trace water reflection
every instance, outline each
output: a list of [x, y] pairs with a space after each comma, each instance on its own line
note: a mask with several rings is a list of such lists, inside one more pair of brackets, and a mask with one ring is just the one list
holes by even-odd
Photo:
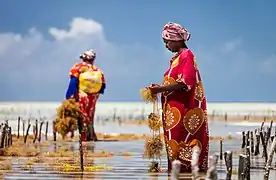
[[83, 144], [83, 148], [84, 152], [87, 152], [94, 153], [95, 151], [96, 144], [93, 142], [84, 142]]
[[[28, 175], [32, 179], [45, 179], [46, 177], [58, 179], [73, 179], [75, 178], [92, 179], [150, 179], [154, 180], [161, 179], [168, 179], [167, 173], [147, 173], [149, 160], [142, 158], [145, 140], [139, 140], [135, 141], [126, 141], [114, 142], [110, 141], [88, 142], [83, 142], [83, 147], [84, 153], [97, 153], [106, 150], [113, 153], [115, 156], [97, 158], [93, 156], [84, 156], [84, 163], [88, 168], [92, 168], [96, 166], [102, 166], [105, 164], [113, 170], [104, 170], [82, 175], [83, 174], [68, 173], [65, 175], [58, 174], [58, 170], [55, 172], [46, 171], [46, 169], [38, 168], [38, 166], [42, 167], [44, 164], [37, 165], [35, 174], [25, 174], [29, 171], [23, 171], [19, 168], [23, 162], [18, 161], [14, 161], [14, 167], [21, 172], [6, 175], [5, 179], [20, 179], [20, 177], [28, 178]], [[239, 132], [247, 130], [252, 130], [259, 126], [258, 124], [250, 127], [246, 127], [241, 124], [221, 123], [210, 121], [209, 124], [211, 136], [226, 136], [230, 134], [240, 136]], [[60, 151], [69, 152], [76, 152], [75, 154], [69, 157], [63, 157], [63, 162], [76, 165], [78, 168], [80, 163], [79, 158], [79, 145], [78, 141], [74, 142], [65, 142], [51, 142], [50, 150], [56, 152]], [[103, 126], [98, 124], [96, 127], [97, 132], [120, 133], [149, 133], [148, 127], [144, 126], [119, 125], [117, 124], [108, 122]], [[230, 150], [239, 150], [241, 146], [241, 141], [238, 139], [230, 139], [223, 142], [223, 151]], [[210, 155], [211, 155], [219, 151], [219, 141], [212, 141], [210, 144]], [[218, 165], [219, 173], [219, 178], [225, 179], [225, 166], [224, 161], [220, 161]], [[252, 166], [258, 166], [263, 164], [263, 159], [260, 157], [252, 160]], [[233, 168], [236, 169], [238, 165], [238, 154], [233, 154]], [[162, 168], [167, 169], [167, 161], [166, 157], [162, 157]], [[129, 153], [128, 158], [121, 156], [122, 153]], [[257, 171], [251, 172], [255, 174], [252, 179], [256, 178]], [[276, 175], [272, 170], [271, 177]], [[263, 173], [259, 173], [259, 180]]]

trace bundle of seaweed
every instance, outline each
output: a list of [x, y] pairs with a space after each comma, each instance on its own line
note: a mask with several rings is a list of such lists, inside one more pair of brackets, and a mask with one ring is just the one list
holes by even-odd
[[64, 101], [63, 101], [60, 107], [58, 107], [57, 112], [56, 124], [55, 127], [58, 133], [62, 135], [63, 138], [70, 132], [76, 131], [78, 127], [78, 119], [82, 117], [82, 113], [78, 104], [75, 99], [68, 99]]
[[[162, 140], [161, 141], [160, 128], [162, 127], [162, 123], [158, 115], [158, 97], [157, 95], [153, 95], [151, 91], [148, 87], [141, 89], [140, 92], [141, 97], [145, 102], [149, 102], [153, 103], [153, 112], [149, 114], [148, 119], [148, 125], [150, 129], [151, 131], [152, 129], [152, 137], [147, 139], [145, 145], [143, 157], [152, 160], [151, 164], [149, 166], [149, 172], [160, 172], [161, 162], [161, 155], [163, 147], [164, 146]], [[157, 159], [159, 159], [160, 163], [156, 162]]]
[[160, 135], [159, 135], [157, 136], [156, 136], [149, 138], [148, 139], [146, 142], [143, 156], [144, 158], [153, 159], [155, 158], [160, 159], [162, 155], [162, 151], [163, 147], [164, 146]]
[[151, 130], [155, 131], [159, 131], [162, 126], [162, 123], [160, 118], [154, 113], [150, 113], [150, 115], [148, 117], [148, 125]]
[[152, 94], [150, 89], [148, 88], [142, 88], [140, 91], [140, 95], [143, 101], [148, 102], [154, 103], [157, 99], [157, 95], [154, 95]]

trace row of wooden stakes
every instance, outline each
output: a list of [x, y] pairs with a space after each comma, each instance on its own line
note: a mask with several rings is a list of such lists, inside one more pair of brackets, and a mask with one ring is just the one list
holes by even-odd
[[[33, 133], [34, 137], [33, 142], [34, 144], [36, 141], [40, 142], [42, 138], [42, 128], [44, 123], [45, 123], [44, 121], [40, 121], [40, 123], [39, 124], [37, 119], [36, 118], [35, 123], [33, 126]], [[22, 130], [23, 134], [22, 134], [24, 138], [24, 143], [28, 142], [27, 141], [27, 140], [31, 126], [31, 123], [30, 118], [27, 122], [27, 128], [25, 131], [25, 121], [22, 121]], [[18, 122], [17, 135], [17, 139], [19, 139], [20, 135], [20, 129], [21, 119], [22, 118], [18, 117]], [[48, 121], [46, 121], [45, 134], [45, 140], [49, 139], [48, 138]]]
[[7, 148], [5, 147], [10, 147], [12, 144], [12, 130], [8, 123], [8, 121], [5, 121], [5, 123], [1, 123], [0, 126], [0, 149]]
[[[250, 180], [250, 169], [263, 169], [265, 170], [263, 178], [265, 180], [269, 180], [270, 169], [276, 169], [271, 166], [274, 154], [276, 151], [276, 135], [276, 127], [274, 136], [272, 136], [273, 121], [271, 121], [270, 126], [264, 130], [264, 121], [260, 128], [255, 130], [255, 137], [253, 131], [247, 131], [247, 133], [243, 132], [242, 135], [242, 147], [243, 153], [239, 154], [238, 169], [238, 180]], [[230, 151], [222, 152], [222, 139], [220, 142], [220, 153], [209, 157], [209, 168], [206, 175], [205, 180], [218, 180], [217, 167], [218, 159], [223, 160], [223, 154], [224, 154], [225, 165], [226, 167], [226, 171], [225, 180], [232, 180], [232, 175], [233, 163], [232, 165], [233, 157], [233, 153]], [[198, 164], [197, 164], [200, 152], [197, 147], [193, 149], [192, 170], [192, 175], [194, 180], [202, 179], [198, 175]], [[262, 157], [265, 163], [264, 166], [255, 167], [251, 165], [251, 159], [259, 155], [260, 151], [259, 145], [261, 140], [262, 144]], [[173, 180], [179, 179], [177, 177], [177, 168], [172, 171]]]

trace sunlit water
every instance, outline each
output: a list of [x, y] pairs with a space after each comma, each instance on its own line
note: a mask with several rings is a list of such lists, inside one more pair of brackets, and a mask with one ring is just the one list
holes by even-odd
[[[147, 172], [149, 161], [142, 158], [145, 143], [144, 140], [138, 140], [136, 141], [99, 142], [92, 143], [96, 151], [104, 149], [118, 154], [122, 152], [128, 152], [132, 155], [128, 157], [116, 156], [108, 158], [94, 158], [94, 164], [99, 165], [106, 164], [106, 166], [111, 167], [112, 171], [96, 172], [92, 175], [86, 175], [84, 179], [168, 179], [166, 172], [153, 175]], [[37, 104], [31, 103], [0, 103], [0, 119], [9, 119], [9, 124], [11, 125], [13, 133], [17, 133], [17, 118], [19, 115], [26, 120], [30, 117], [34, 117], [30, 123], [34, 124], [34, 119], [40, 116], [44, 116], [49, 123], [49, 137], [52, 133], [52, 121], [55, 116], [55, 109], [59, 103]], [[135, 117], [142, 114], [146, 115], [151, 111], [152, 107], [143, 103], [102, 103], [97, 106], [97, 116], [104, 116], [109, 118], [114, 115], [114, 109], [116, 109], [117, 115], [126, 118], [131, 115]], [[276, 108], [276, 104], [245, 104], [217, 103], [209, 106], [209, 112], [214, 110], [222, 114], [226, 112], [240, 114], [261, 114], [269, 112]], [[251, 123], [247, 122], [235, 123], [228, 123], [216, 122], [209, 120], [209, 132], [210, 136], [228, 136], [228, 135], [240, 137], [242, 131], [249, 130], [253, 130], [260, 127], [260, 123]], [[119, 124], [110, 120], [99, 119], [95, 126], [96, 132], [107, 133], [132, 133], [139, 134], [150, 133], [148, 127], [144, 126]], [[57, 172], [50, 172], [45, 170], [42, 166], [38, 164], [34, 172], [24, 171], [20, 169], [20, 172], [6, 175], [4, 179], [75, 179], [82, 178], [77, 175], [72, 174], [62, 175]], [[238, 138], [233, 140], [225, 141], [223, 145], [223, 151], [230, 150], [238, 150], [241, 146], [241, 142]], [[218, 163], [219, 179], [225, 179], [225, 166], [223, 161]], [[263, 179], [263, 172], [253, 169], [251, 172], [251, 179], [255, 180]], [[213, 140], [210, 145], [210, 155], [219, 151], [219, 142]], [[234, 156], [233, 168], [237, 170], [238, 162], [238, 155]], [[252, 160], [252, 166], [259, 166], [256, 163], [262, 164], [262, 157], [257, 160]], [[166, 158], [162, 157], [162, 168], [167, 168], [167, 163]], [[274, 180], [276, 176], [275, 171], [271, 171], [270, 178]], [[13, 165], [15, 169], [19, 168], [21, 164], [15, 161]], [[78, 150], [78, 143], [75, 142], [74, 144], [76, 150]], [[233, 179], [237, 179], [237, 175], [233, 175]], [[45, 125], [42, 131], [45, 132]]]
[[[105, 149], [114, 153], [117, 155], [109, 158], [98, 158], [90, 159], [97, 165], [106, 164], [107, 167], [111, 167], [113, 169], [102, 172], [96, 172], [92, 175], [84, 175], [85, 179], [168, 179], [167, 174], [165, 173], [160, 173], [157, 175], [152, 175], [147, 172], [149, 160], [143, 159], [142, 156], [144, 148], [144, 140], [139, 140], [135, 141], [104, 142], [86, 143], [94, 146], [94, 151]], [[70, 174], [62, 175], [56, 172], [50, 172], [45, 170], [41, 165], [37, 165], [34, 172], [22, 171], [6, 175], [5, 179], [73, 179], [82, 178], [78, 175]], [[261, 126], [253, 123], [251, 126], [245, 126], [236, 124], [215, 122], [209, 121], [210, 136], [226, 136], [230, 134], [239, 136], [240, 132], [246, 130], [252, 130]], [[149, 129], [145, 126], [127, 125], [123, 125], [119, 126], [117, 123], [105, 122], [105, 126], [100, 123], [96, 125], [96, 132], [117, 133], [134, 133], [136, 134], [149, 133]], [[223, 151], [230, 150], [240, 150], [241, 142], [238, 138], [230, 141], [225, 141], [223, 145]], [[223, 161], [220, 161], [218, 165], [219, 179], [225, 179], [225, 166]], [[219, 142], [213, 141], [210, 146], [210, 155], [219, 152]], [[251, 178], [254, 179], [263, 179], [263, 172], [253, 169], [251, 172]], [[234, 155], [233, 169], [237, 169], [238, 165], [238, 155]], [[118, 156], [119, 153], [128, 152], [132, 155], [128, 157]], [[162, 168], [167, 168], [167, 162], [164, 156], [162, 159]], [[16, 121], [12, 121], [9, 123], [13, 126], [13, 131], [16, 131]], [[74, 149], [78, 151], [78, 143], [68, 142], [68, 144], [73, 143]], [[21, 164], [14, 163], [13, 168], [19, 168]], [[272, 171], [270, 176], [275, 178], [276, 172]], [[257, 166], [255, 161], [252, 160], [252, 166]], [[257, 162], [261, 164], [263, 163], [261, 157]], [[237, 179], [237, 175], [233, 175], [233, 179]], [[50, 132], [51, 134], [51, 128], [49, 128]]]

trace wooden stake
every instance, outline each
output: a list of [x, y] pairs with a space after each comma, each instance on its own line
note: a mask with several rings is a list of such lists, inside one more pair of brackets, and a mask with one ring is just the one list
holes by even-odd
[[259, 146], [260, 144], [260, 133], [259, 129], [257, 129], [256, 134], [256, 142], [254, 155], [256, 156], [260, 154]]
[[48, 140], [47, 136], [48, 132], [48, 124], [49, 124], [47, 120], [46, 125], [45, 136], [45, 140]]
[[250, 140], [251, 150], [252, 155], [254, 152], [254, 142], [253, 131], [250, 132], [251, 138]]
[[242, 144], [241, 148], [243, 149], [244, 148], [246, 144], [245, 140], [246, 138], [244, 130], [242, 133]]
[[223, 158], [223, 143], [221, 138], [220, 140], [220, 160], [224, 159]]
[[274, 139], [271, 146], [269, 153], [269, 157], [267, 162], [266, 163], [265, 169], [264, 180], [268, 180], [269, 179], [269, 175], [271, 166], [274, 153], [276, 150], [276, 138], [274, 138]]
[[39, 134], [38, 138], [38, 142], [41, 142], [41, 135], [42, 127], [44, 123], [42, 120], [40, 123]]
[[241, 180], [250, 180], [250, 160], [248, 155], [246, 155], [240, 154], [239, 157], [239, 162], [238, 175], [238, 179]]
[[24, 143], [26, 144], [27, 138], [29, 134], [29, 130], [31, 126], [31, 124], [29, 122], [27, 129], [24, 139]]
[[36, 118], [35, 123], [35, 132], [33, 142], [34, 144], [36, 140], [38, 135], [38, 121]]
[[17, 135], [17, 139], [19, 139], [20, 135], [20, 115], [18, 118], [18, 124]]
[[263, 152], [262, 157], [266, 158], [265, 159], [265, 161], [266, 163], [268, 158], [267, 153], [267, 147], [265, 143], [265, 139], [264, 138], [262, 130], [260, 133], [260, 137], [262, 144], [263, 148]]
[[56, 126], [55, 128], [56, 124], [56, 121], [53, 121], [53, 128], [52, 126], [53, 132], [53, 136], [55, 142], [56, 140]]
[[227, 151], [224, 153], [224, 157], [226, 166], [226, 180], [231, 180], [232, 172], [232, 153], [231, 151]]

